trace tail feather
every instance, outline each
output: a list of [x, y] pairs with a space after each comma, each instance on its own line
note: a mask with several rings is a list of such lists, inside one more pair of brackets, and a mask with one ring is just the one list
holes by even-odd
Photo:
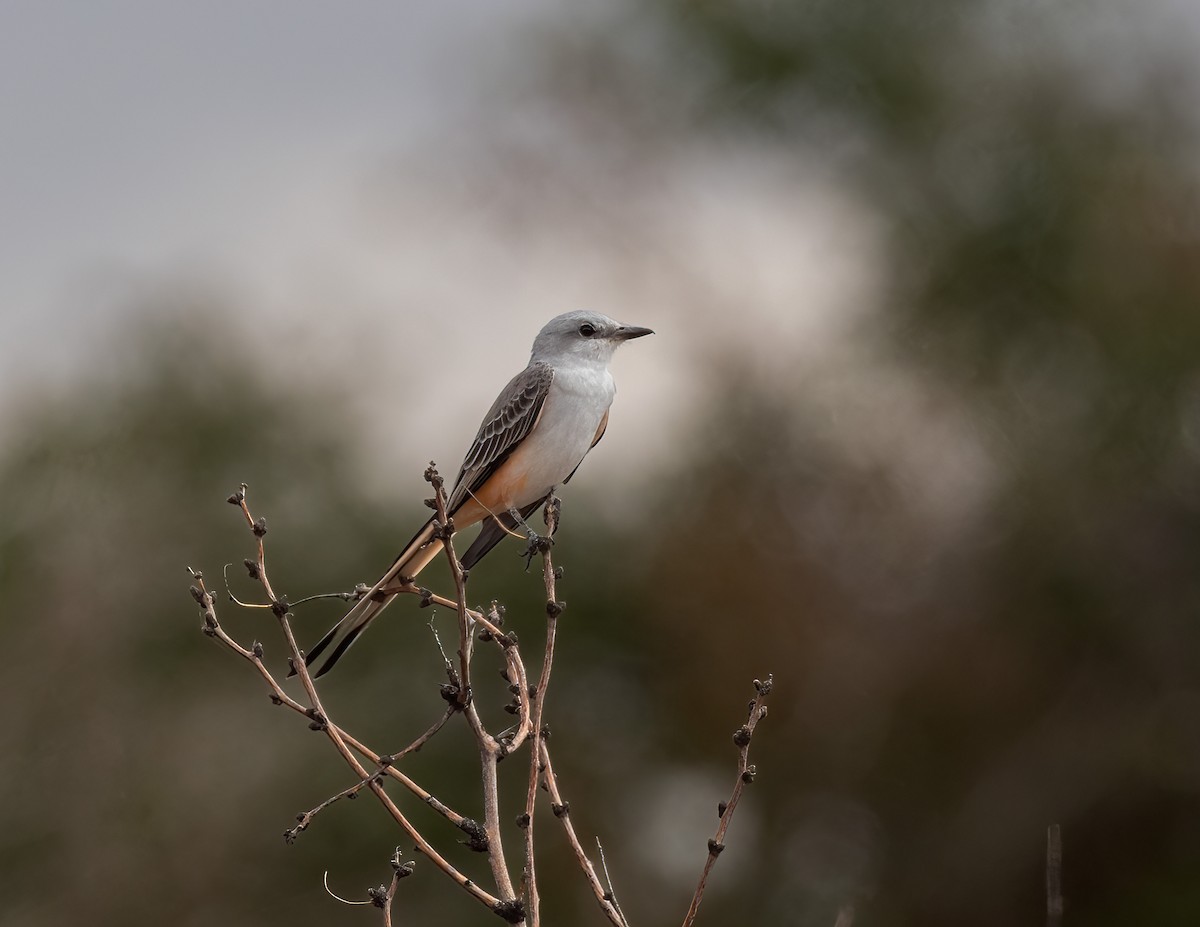
[[[311, 666], [332, 646], [332, 651], [313, 676], [319, 678], [330, 671], [373, 621], [395, 598], [398, 593], [386, 591], [398, 585], [398, 578], [413, 579], [442, 550], [442, 542], [433, 540], [433, 519], [429, 520], [408, 544], [383, 576], [322, 638], [305, 656], [306, 666]], [[517, 526], [510, 512], [505, 512], [485, 519], [483, 529], [462, 557], [462, 565], [469, 570]], [[520, 509], [521, 519], [526, 519], [545, 502], [544, 497]]]
[[324, 636], [305, 656], [306, 666], [311, 666], [332, 643], [339, 642], [314, 676], [319, 677], [330, 671], [337, 662], [370, 624], [394, 599], [397, 593], [385, 591], [388, 587], [396, 585], [399, 578], [413, 579], [441, 550], [441, 541], [432, 541], [433, 523], [431, 518], [413, 538], [383, 576]]

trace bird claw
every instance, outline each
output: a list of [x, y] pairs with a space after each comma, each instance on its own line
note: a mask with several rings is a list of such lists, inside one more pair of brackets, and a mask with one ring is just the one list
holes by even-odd
[[527, 573], [531, 565], [533, 558], [539, 554], [547, 552], [554, 544], [553, 538], [548, 536], [542, 536], [530, 531], [527, 540], [527, 545], [522, 555], [526, 560], [526, 571]]

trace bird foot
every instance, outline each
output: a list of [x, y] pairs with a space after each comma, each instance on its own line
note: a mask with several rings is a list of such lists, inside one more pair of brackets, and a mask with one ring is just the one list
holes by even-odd
[[543, 536], [537, 534], [530, 530], [527, 539], [527, 545], [525, 549], [522, 553], [526, 560], [526, 572], [528, 572], [534, 557], [550, 550], [554, 543], [553, 537]]

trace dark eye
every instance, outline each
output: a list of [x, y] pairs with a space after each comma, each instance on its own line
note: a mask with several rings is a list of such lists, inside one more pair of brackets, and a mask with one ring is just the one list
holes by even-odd
[[595, 327], [589, 323], [584, 323], [580, 326], [579, 331], [580, 335], [587, 337], [593, 336], [596, 332]]

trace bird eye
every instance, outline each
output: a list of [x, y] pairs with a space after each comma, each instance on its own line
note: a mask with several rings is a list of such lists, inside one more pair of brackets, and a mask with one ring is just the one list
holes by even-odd
[[579, 334], [585, 337], [590, 337], [594, 335], [596, 331], [595, 327], [589, 323], [583, 323], [579, 329]]

